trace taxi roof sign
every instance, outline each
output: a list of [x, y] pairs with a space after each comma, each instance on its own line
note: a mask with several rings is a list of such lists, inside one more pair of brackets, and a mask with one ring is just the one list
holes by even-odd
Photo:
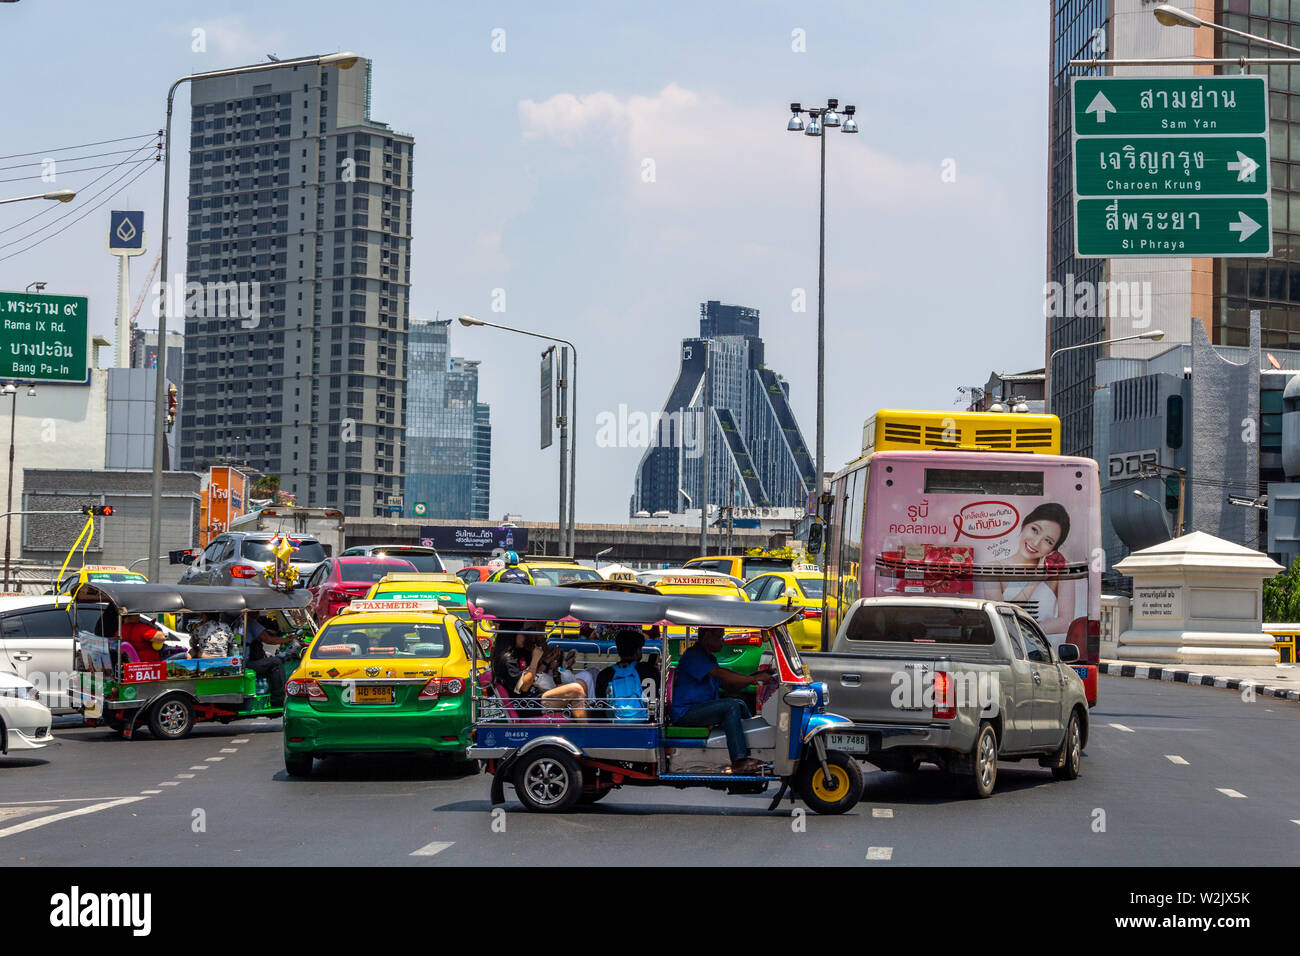
[[420, 612], [445, 613], [445, 608], [438, 602], [434, 600], [362, 600], [358, 599], [351, 602], [342, 609], [340, 613], [364, 613], [379, 612], [383, 613], [400, 612]]

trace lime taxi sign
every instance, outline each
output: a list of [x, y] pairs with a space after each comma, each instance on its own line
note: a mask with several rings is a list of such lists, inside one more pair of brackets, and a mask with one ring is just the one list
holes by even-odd
[[9, 292], [0, 292], [0, 380], [73, 384], [83, 384], [89, 381], [88, 347], [88, 301], [87, 297]]
[[1266, 257], [1272, 254], [1271, 198], [1267, 79], [1262, 75], [1175, 77], [1073, 77], [1073, 164], [1075, 255], [1081, 258], [1136, 256]]

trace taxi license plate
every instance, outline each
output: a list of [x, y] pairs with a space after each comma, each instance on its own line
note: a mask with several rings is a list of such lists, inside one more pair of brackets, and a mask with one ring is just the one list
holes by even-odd
[[355, 687], [354, 698], [355, 703], [378, 703], [389, 704], [394, 702], [394, 690], [393, 686], [369, 685], [359, 685]]
[[826, 733], [824, 737], [827, 749], [835, 749], [851, 753], [867, 753], [869, 749], [868, 736], [864, 734], [850, 733]]

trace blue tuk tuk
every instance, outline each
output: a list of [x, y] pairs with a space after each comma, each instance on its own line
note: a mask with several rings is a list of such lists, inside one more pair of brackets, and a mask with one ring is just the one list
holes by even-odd
[[[845, 717], [828, 712], [829, 694], [826, 684], [810, 680], [785, 625], [799, 613], [777, 605], [658, 594], [479, 582], [466, 589], [470, 615], [499, 643], [526, 634], [568, 654], [566, 677], [575, 677], [588, 689], [586, 697], [546, 701], [506, 686], [489, 661], [474, 690], [471, 757], [482, 761], [492, 776], [491, 803], [503, 804], [505, 784], [512, 785], [520, 802], [531, 811], [560, 812], [595, 802], [622, 787], [703, 787], [733, 794], [757, 794], [777, 786], [770, 810], [790, 791], [819, 813], [840, 814], [857, 805], [863, 790], [863, 774], [855, 754], [866, 755], [869, 736]], [[701, 628], [747, 629], [763, 646], [761, 665], [771, 676], [753, 695], [754, 715], [741, 723], [754, 770], [735, 774], [722, 727], [684, 726], [670, 719], [677, 655], [666, 652], [668, 628], [690, 647]], [[644, 660], [657, 669], [659, 681], [646, 681], [638, 707], [617, 706], [593, 692], [601, 665], [613, 663], [613, 634], [622, 629], [638, 630], [645, 637]]]

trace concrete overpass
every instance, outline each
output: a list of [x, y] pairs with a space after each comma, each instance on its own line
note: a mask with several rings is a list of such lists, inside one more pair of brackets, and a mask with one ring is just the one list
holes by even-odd
[[[575, 528], [575, 548], [578, 559], [594, 560], [597, 553], [612, 548], [601, 561], [633, 564], [676, 564], [700, 555], [698, 527], [615, 524], [580, 524]], [[420, 527], [499, 527], [501, 523], [490, 521], [452, 521], [412, 518], [360, 518], [347, 518], [345, 529], [347, 546], [396, 543], [418, 544]], [[791, 537], [788, 532], [736, 528], [731, 531], [730, 551], [739, 552], [754, 548], [784, 547]], [[527, 529], [530, 553], [558, 554], [562, 552], [555, 522], [517, 522], [514, 527]], [[728, 547], [728, 534], [725, 528], [709, 530], [708, 551], [713, 554], [723, 553]], [[445, 554], [468, 558], [472, 554], [440, 550]]]

